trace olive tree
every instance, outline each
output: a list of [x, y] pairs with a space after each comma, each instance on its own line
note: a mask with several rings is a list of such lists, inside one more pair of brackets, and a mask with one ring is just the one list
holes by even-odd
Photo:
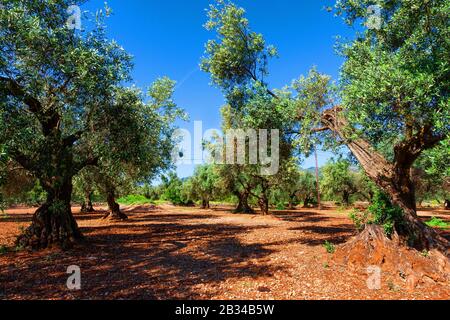
[[[329, 76], [318, 73], [314, 68], [307, 77], [302, 77], [288, 88], [289, 93], [272, 91], [265, 82], [267, 70], [267, 60], [274, 52], [273, 48], [265, 44], [262, 36], [251, 31], [243, 10], [230, 2], [221, 0], [211, 7], [207, 27], [216, 31], [217, 39], [208, 43], [204, 69], [211, 73], [213, 81], [224, 89], [227, 95], [234, 95], [239, 87], [255, 84], [261, 86], [277, 101], [275, 110], [283, 109], [287, 113], [294, 116], [296, 124], [293, 134], [298, 145], [310, 150], [318, 142], [328, 145], [332, 142], [346, 145], [353, 154], [370, 179], [389, 196], [393, 203], [403, 210], [402, 223], [395, 226], [397, 233], [411, 245], [417, 248], [445, 247], [446, 241], [433, 230], [425, 225], [417, 216], [415, 192], [410, 169], [423, 152], [434, 148], [448, 137], [450, 113], [448, 96], [449, 80], [448, 74], [449, 60], [448, 1], [438, 0], [423, 5], [422, 1], [410, 0], [406, 6], [400, 1], [381, 1], [383, 23], [377, 28], [367, 28], [352, 42], [342, 46], [340, 53], [346, 58], [342, 70], [340, 89], [338, 93]], [[372, 0], [341, 0], [336, 3], [337, 13], [343, 16], [348, 24], [354, 24], [367, 18]], [[379, 150], [380, 144], [391, 145], [390, 152], [386, 155]], [[239, 93], [244, 100], [245, 94]]]
[[359, 191], [357, 187], [357, 177], [356, 173], [351, 171], [351, 162], [341, 159], [336, 161], [332, 160], [322, 168], [322, 173], [321, 188], [325, 195], [326, 195], [330, 198], [337, 196], [340, 198], [341, 203], [348, 207], [351, 203], [350, 197], [355, 194]]
[[60, 0], [3, 1], [3, 8], [0, 12], [0, 117], [1, 121], [0, 142], [11, 159], [37, 178], [47, 194], [47, 201], [35, 212], [31, 226], [18, 238], [19, 245], [42, 248], [52, 245], [59, 245], [65, 248], [69, 247], [76, 241], [82, 239], [82, 235], [71, 212], [72, 178], [85, 167], [99, 163], [103, 150], [108, 149], [108, 142], [114, 138], [112, 129], [123, 115], [114, 106], [122, 82], [130, 80], [131, 58], [117, 43], [106, 38], [103, 26], [103, 18], [99, 14], [91, 30], [74, 30], [67, 27], [67, 9], [74, 1]]

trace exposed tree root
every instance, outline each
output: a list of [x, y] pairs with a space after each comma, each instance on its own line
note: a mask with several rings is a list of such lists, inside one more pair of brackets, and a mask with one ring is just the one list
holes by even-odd
[[448, 248], [444, 251], [433, 249], [429, 251], [420, 252], [405, 245], [396, 234], [391, 240], [386, 236], [382, 227], [374, 225], [368, 225], [363, 232], [350, 241], [338, 247], [332, 261], [341, 264], [346, 265], [350, 271], [359, 272], [373, 266], [381, 268], [383, 274], [391, 274], [399, 280], [403, 280], [408, 289], [413, 289], [424, 282], [431, 281], [448, 283], [450, 280], [450, 262]]
[[93, 206], [92, 202], [88, 202], [90, 203], [83, 203], [81, 209], [81, 213], [85, 214], [94, 213], [96, 212]]
[[105, 214], [102, 219], [104, 220], [121, 221], [128, 220], [128, 216], [120, 210], [112, 210], [114, 211], [110, 211]]

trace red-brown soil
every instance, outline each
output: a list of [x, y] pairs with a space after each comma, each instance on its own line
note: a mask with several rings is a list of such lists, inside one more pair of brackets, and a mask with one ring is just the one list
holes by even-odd
[[[68, 252], [53, 250], [37, 252], [18, 251], [0, 255], [0, 299], [290, 299], [450, 299], [450, 283], [421, 282], [416, 289], [409, 290], [406, 281], [382, 272], [381, 290], [370, 290], [367, 285], [368, 274], [351, 272], [347, 267], [334, 263], [332, 257], [323, 247], [325, 240], [337, 245], [349, 241], [356, 233], [347, 212], [330, 209], [319, 211], [312, 209], [303, 209], [298, 211], [276, 212], [275, 216], [233, 215], [227, 207], [208, 210], [163, 206], [158, 208], [136, 207], [126, 210], [130, 220], [123, 222], [109, 222], [101, 219], [103, 213], [88, 215], [76, 214], [76, 218], [86, 238], [86, 244], [78, 246]], [[13, 247], [15, 238], [30, 222], [34, 208], [7, 210], [7, 216], [0, 216], [0, 246]], [[76, 265], [81, 268], [82, 290], [70, 291], [66, 288], [67, 266]], [[449, 212], [429, 210], [420, 213], [425, 220], [437, 216], [449, 221]], [[444, 236], [449, 237], [449, 231], [441, 231]], [[74, 208], [74, 212], [79, 212], [79, 208]]]

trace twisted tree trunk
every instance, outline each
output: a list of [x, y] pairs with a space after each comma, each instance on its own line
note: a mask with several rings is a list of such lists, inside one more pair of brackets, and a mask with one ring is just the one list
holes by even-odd
[[296, 193], [294, 193], [289, 196], [289, 198], [288, 209], [290, 210], [294, 210], [296, 206], [295, 203], [296, 197]]
[[260, 208], [263, 215], [269, 215], [269, 200], [266, 195], [265, 192], [258, 200], [258, 204]]
[[107, 191], [107, 201], [109, 209], [109, 212], [102, 218], [104, 219], [119, 220], [127, 220], [128, 216], [120, 210], [120, 206], [116, 201], [115, 192], [112, 188]]
[[81, 213], [94, 213], [95, 211], [95, 210], [92, 203], [92, 192], [86, 192], [85, 194], [85, 198], [83, 204], [82, 203]]
[[42, 183], [47, 193], [47, 200], [35, 213], [33, 217], [32, 224], [17, 238], [17, 245], [28, 248], [37, 249], [42, 249], [55, 246], [65, 249], [71, 248], [75, 242], [83, 239], [82, 235], [74, 218], [71, 211], [71, 199], [72, 189], [71, 178], [66, 177], [59, 181], [57, 180], [52, 184], [46, 181]]
[[303, 208], [309, 208], [309, 204], [310, 205], [312, 201], [310, 196], [306, 196], [305, 199], [304, 201], [303, 199]]
[[208, 200], [202, 200], [201, 210], [202, 209], [210, 209], [210, 201]]
[[415, 191], [414, 184], [411, 178], [411, 168], [414, 162], [425, 148], [431, 147], [440, 140], [434, 139], [425, 127], [418, 137], [413, 137], [406, 141], [395, 146], [395, 159], [393, 163], [389, 162], [378, 152], [373, 148], [369, 142], [361, 138], [349, 138], [351, 130], [346, 119], [342, 116], [340, 108], [335, 108], [324, 113], [322, 117], [322, 123], [339, 136], [351, 151], [365, 171], [369, 178], [375, 182], [391, 199], [391, 201], [402, 209], [404, 213], [402, 226], [395, 226], [396, 230], [400, 237], [404, 240], [411, 246], [420, 250], [433, 248], [437, 248], [442, 251], [446, 251], [448, 247], [448, 241], [438, 235], [436, 231], [426, 225], [418, 218], [416, 204]]
[[245, 191], [236, 193], [237, 198], [238, 196], [239, 202], [237, 207], [234, 211], [234, 213], [240, 213], [249, 214], [253, 214], [254, 212], [254, 210], [249, 206], [248, 201], [250, 194], [248, 191]]

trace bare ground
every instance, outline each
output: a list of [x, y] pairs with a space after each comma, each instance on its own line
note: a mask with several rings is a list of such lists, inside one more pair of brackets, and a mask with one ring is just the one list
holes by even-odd
[[[0, 255], [0, 299], [233, 299], [261, 299], [292, 300], [315, 299], [450, 299], [450, 283], [423, 283], [413, 290], [407, 290], [407, 285], [390, 274], [382, 273], [382, 290], [370, 290], [367, 285], [368, 275], [351, 273], [346, 267], [333, 263], [331, 257], [322, 246], [326, 240], [337, 245], [345, 242], [355, 235], [355, 230], [347, 212], [331, 209], [319, 211], [310, 208], [297, 211], [276, 212], [275, 216], [233, 215], [228, 208], [217, 208], [209, 210], [163, 206], [158, 208], [136, 207], [125, 209], [130, 218], [127, 222], [108, 222], [101, 219], [102, 213], [87, 215], [78, 214], [80, 208], [74, 208], [77, 220], [86, 238], [86, 243], [69, 252], [50, 250], [38, 252], [18, 251]], [[0, 217], [0, 246], [7, 246], [12, 250], [15, 238], [31, 221], [33, 208], [7, 210], [7, 215]], [[67, 267], [75, 264], [81, 268], [82, 289], [76, 292], [66, 289]], [[449, 212], [427, 210], [420, 213], [425, 220], [437, 216], [449, 221]], [[448, 238], [449, 232], [440, 231]]]

